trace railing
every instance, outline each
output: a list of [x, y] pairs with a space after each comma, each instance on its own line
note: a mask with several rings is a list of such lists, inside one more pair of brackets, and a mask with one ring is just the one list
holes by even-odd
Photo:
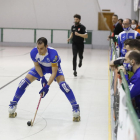
[[[48, 40], [49, 43], [68, 43], [67, 40], [68, 37], [70, 36], [71, 30], [67, 29], [46, 29], [24, 28], [0, 28], [0, 42], [29, 42], [36, 43], [37, 39], [40, 37], [45, 36]], [[92, 44], [92, 30], [88, 30], [87, 32], [88, 34], [88, 38], [84, 40], [85, 44]], [[71, 44], [71, 41], [70, 42]]]
[[[113, 140], [115, 139], [118, 140], [140, 140], [140, 126], [138, 118], [134, 108], [131, 101], [130, 92], [127, 81], [126, 80], [124, 74], [122, 70], [120, 72], [120, 76], [118, 76], [117, 68], [115, 71], [111, 71], [111, 94], [113, 98], [111, 98], [111, 99], [113, 103], [113, 107], [112, 114], [114, 114], [114, 118], [112, 117], [113, 120], [115, 124], [114, 126], [112, 125], [114, 135]], [[118, 58], [118, 57], [115, 45], [113, 41], [113, 39], [111, 39], [111, 49], [110, 60], [114, 60], [114, 59]]]

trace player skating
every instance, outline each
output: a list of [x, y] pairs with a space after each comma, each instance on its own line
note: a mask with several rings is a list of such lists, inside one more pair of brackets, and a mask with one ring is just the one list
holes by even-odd
[[[60, 65], [61, 61], [61, 60], [56, 50], [52, 48], [47, 45], [47, 39], [43, 37], [42, 37], [38, 39], [37, 43], [37, 47], [33, 48], [30, 53], [31, 59], [33, 60], [34, 66], [29, 72], [24, 79], [20, 82], [13, 99], [10, 103], [9, 108], [9, 117], [14, 117], [17, 115], [15, 111], [17, 107], [17, 104], [21, 97], [24, 93], [26, 88], [34, 81], [37, 80], [41, 80], [42, 88], [39, 94], [43, 93], [43, 97], [42, 95], [43, 99], [48, 92], [50, 86], [54, 79], [55, 80], [56, 80], [59, 85], [61, 90], [63, 91], [67, 98], [70, 102], [72, 106], [73, 110], [73, 121], [79, 121], [80, 119], [80, 113], [79, 106], [76, 101], [75, 97], [72, 90], [71, 89], [65, 81], [65, 79]], [[47, 73], [51, 73], [51, 75], [48, 81], [46, 80], [44, 75]], [[47, 85], [44, 87], [42, 86]]]

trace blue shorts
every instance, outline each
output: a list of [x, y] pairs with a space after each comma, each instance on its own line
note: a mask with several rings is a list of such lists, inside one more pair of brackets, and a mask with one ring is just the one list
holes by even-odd
[[[37, 72], [34, 66], [28, 73], [29, 74], [37, 78], [37, 80], [41, 81], [40, 80], [40, 78], [41, 78], [39, 74]], [[52, 74], [52, 68], [50, 67], [46, 67], [42, 65], [40, 65], [40, 66], [42, 70], [44, 76], [47, 72], [48, 73]], [[56, 77], [60, 76], [61, 75], [65, 76], [64, 75], [63, 72], [61, 68], [60, 63], [58, 66], [58, 70], [55, 78], [56, 81]]]

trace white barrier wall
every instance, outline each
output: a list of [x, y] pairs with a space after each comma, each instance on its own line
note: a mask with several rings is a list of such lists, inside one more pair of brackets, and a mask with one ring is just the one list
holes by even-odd
[[136, 137], [135, 129], [132, 123], [132, 120], [131, 120], [127, 110], [128, 110], [126, 103], [126, 94], [123, 89], [120, 83], [119, 84], [119, 79], [118, 82], [118, 89], [120, 97], [119, 108], [119, 118], [118, 123], [119, 121], [118, 125], [117, 140], [137, 140]]
[[68, 35], [68, 31], [64, 31], [54, 30], [53, 33], [53, 43], [67, 43]]
[[34, 42], [34, 30], [29, 30], [15, 29], [4, 29], [3, 32], [3, 42]]
[[1, 28], [0, 30], [0, 43], [1, 41]]
[[[51, 33], [51, 30], [36, 30], [36, 35], [34, 32], [34, 28], [33, 30], [29, 29], [3, 29], [3, 42], [21, 42], [30, 43], [28, 42], [34, 43], [34, 41], [35, 37], [37, 42], [38, 38], [42, 37], [46, 37], [48, 41], [48, 43], [51, 43], [51, 39], [52, 39], [53, 43], [57, 43], [68, 44], [67, 40], [68, 38], [68, 30], [52, 30], [52, 35]], [[52, 38], [51, 38], [51, 34], [52, 36]]]
[[[46, 37], [48, 41], [49, 45], [51, 43], [60, 44], [58, 43], [64, 44], [68, 44], [67, 40], [68, 38], [68, 30], [56, 30], [40, 29], [36, 29], [36, 34], [34, 29], [3, 29], [3, 41], [1, 42], [17, 42], [30, 43], [34, 43], [36, 42], [38, 38], [42, 37]], [[87, 43], [93, 46], [93, 47], [90, 48], [107, 49], [108, 49], [109, 41], [107, 41], [107, 36], [111, 33], [108, 31], [90, 31], [92, 34], [92, 45], [91, 43]], [[1, 40], [1, 33], [2, 29], [0, 29], [0, 42]]]
[[48, 43], [51, 43], [51, 30], [36, 30], [36, 40], [37, 42], [38, 38], [42, 37], [46, 37], [48, 41]]
[[93, 47], [94, 46], [98, 46], [96, 45], [101, 46], [103, 45], [106, 46], [106, 45], [109, 46], [109, 41], [107, 39], [110, 34], [110, 31], [93, 31], [92, 40]]

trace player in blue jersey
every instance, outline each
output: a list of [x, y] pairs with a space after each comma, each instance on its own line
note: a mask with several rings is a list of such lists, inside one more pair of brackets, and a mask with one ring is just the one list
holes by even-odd
[[[121, 66], [117, 69], [119, 70], [122, 69], [125, 75], [126, 80], [127, 80], [130, 92], [130, 95], [133, 100], [135, 100], [135, 106], [134, 106], [138, 115], [139, 119], [140, 117], [140, 52], [138, 51], [130, 51], [126, 53], [124, 63], [123, 65], [125, 66]], [[127, 71], [135, 72], [134, 73], [134, 74], [131, 78], [130, 80], [127, 73]]]
[[[48, 92], [50, 86], [53, 81], [56, 80], [60, 87], [60, 88], [70, 102], [72, 106], [73, 110], [73, 121], [80, 121], [80, 113], [79, 106], [76, 101], [75, 97], [72, 90], [71, 89], [65, 81], [65, 80], [61, 67], [60, 62], [61, 64], [61, 60], [56, 50], [52, 48], [47, 45], [47, 39], [43, 37], [42, 37], [38, 39], [37, 43], [37, 47], [33, 48], [30, 53], [31, 59], [33, 60], [34, 66], [29, 72], [24, 79], [20, 82], [13, 99], [10, 103], [9, 108], [9, 117], [15, 117], [16, 115], [15, 111], [17, 107], [17, 104], [21, 97], [24, 93], [26, 88], [34, 81], [37, 80], [41, 80], [42, 88], [39, 93], [40, 94], [42, 94], [42, 97], [43, 99]], [[51, 73], [51, 75], [48, 81], [46, 80], [44, 75], [48, 73]]]
[[129, 19], [125, 19], [123, 22], [124, 31], [119, 34], [118, 37], [118, 45], [120, 49], [120, 56], [123, 57], [124, 57], [126, 53], [126, 49], [124, 47], [124, 41], [127, 39], [136, 39], [136, 37], [140, 36], [140, 34], [136, 31], [132, 29], [131, 29], [130, 25], [131, 27], [131, 20]]

